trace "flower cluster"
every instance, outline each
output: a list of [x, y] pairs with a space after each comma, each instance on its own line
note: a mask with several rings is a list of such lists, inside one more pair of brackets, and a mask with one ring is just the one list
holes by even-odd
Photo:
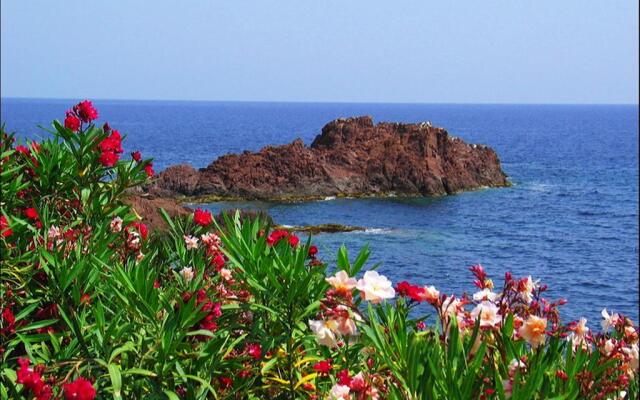
[[82, 101], [66, 112], [66, 117], [64, 123], [65, 127], [73, 132], [77, 132], [80, 128], [81, 130], [82, 123], [90, 123], [98, 118], [98, 111], [94, 107], [91, 101], [87, 100]]
[[110, 132], [109, 136], [104, 139], [99, 143], [98, 147], [101, 152], [99, 158], [101, 164], [106, 167], [113, 167], [119, 159], [120, 155], [123, 151], [122, 146], [122, 139], [120, 133], [116, 130], [111, 130], [107, 123], [102, 129], [106, 132]]

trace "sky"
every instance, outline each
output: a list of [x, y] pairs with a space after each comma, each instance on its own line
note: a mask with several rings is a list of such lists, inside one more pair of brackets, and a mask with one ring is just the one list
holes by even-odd
[[5, 0], [1, 1], [1, 97], [182, 100], [364, 102], [441, 103], [638, 103], [638, 1], [541, 0], [519, 1], [340, 0], [220, 1], [131, 1]]

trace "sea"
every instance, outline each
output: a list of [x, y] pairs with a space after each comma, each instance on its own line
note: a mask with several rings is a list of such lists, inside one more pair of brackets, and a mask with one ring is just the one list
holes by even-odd
[[[512, 105], [219, 102], [126, 101], [95, 100], [102, 121], [107, 121], [126, 136], [125, 151], [140, 150], [145, 157], [153, 157], [157, 171], [180, 162], [203, 168], [220, 155], [287, 143], [300, 137], [309, 145], [327, 122], [340, 117], [371, 115], [375, 121], [412, 122], [429, 121], [470, 143], [486, 144], [496, 150], [513, 186], [507, 188], [485, 189], [437, 198], [333, 199], [291, 204], [273, 202], [215, 203], [198, 205], [216, 212], [229, 208], [253, 208], [267, 211], [277, 223], [296, 226], [333, 223], [366, 227], [362, 232], [319, 234], [312, 238], [323, 260], [334, 266], [338, 247], [345, 244], [352, 259], [364, 245], [371, 250], [369, 268], [378, 265], [378, 271], [396, 282], [403, 280], [422, 285], [435, 285], [443, 294], [475, 293], [469, 266], [482, 264], [499, 289], [508, 270], [516, 277], [530, 276], [549, 286], [547, 297], [551, 300], [562, 298], [569, 300], [560, 313], [565, 322], [585, 316], [591, 328], [598, 329], [602, 308], [625, 314], [639, 323], [638, 136], [638, 105]], [[77, 100], [20, 99], [2, 98], [0, 118], [8, 131], [17, 131], [19, 138], [43, 138], [52, 119], [64, 120], [64, 112]]]

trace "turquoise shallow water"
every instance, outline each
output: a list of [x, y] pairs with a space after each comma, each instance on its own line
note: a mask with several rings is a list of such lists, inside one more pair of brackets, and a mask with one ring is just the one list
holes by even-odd
[[[324, 260], [333, 261], [338, 246], [344, 242], [354, 254], [362, 245], [371, 244], [373, 262], [381, 262], [380, 271], [395, 281], [406, 279], [416, 283], [431, 284], [448, 293], [473, 292], [468, 266], [481, 262], [498, 283], [507, 269], [517, 276], [530, 274], [550, 285], [549, 297], [563, 297], [569, 300], [563, 311], [568, 320], [585, 314], [594, 328], [603, 307], [628, 314], [638, 321], [638, 106], [456, 105], [251, 103], [95, 101], [102, 117], [128, 136], [124, 147], [154, 157], [158, 169], [183, 161], [202, 168], [218, 155], [245, 150], [256, 150], [265, 145], [287, 143], [299, 136], [308, 144], [327, 121], [341, 116], [372, 115], [375, 120], [414, 122], [428, 120], [469, 142], [487, 144], [497, 151], [513, 184], [512, 188], [490, 189], [433, 199], [410, 198], [322, 201], [296, 204], [244, 203], [239, 206], [266, 209], [278, 223], [293, 225], [336, 223], [368, 227], [365, 232], [316, 235], [315, 239]], [[24, 137], [43, 136], [34, 126], [62, 117], [71, 101], [2, 99], [2, 120], [9, 130], [16, 130]], [[239, 204], [218, 203], [205, 206], [215, 211]]]

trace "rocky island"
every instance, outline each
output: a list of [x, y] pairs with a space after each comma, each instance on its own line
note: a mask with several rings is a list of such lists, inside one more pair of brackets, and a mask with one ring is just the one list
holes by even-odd
[[257, 152], [246, 151], [241, 154], [231, 154], [220, 157], [205, 168], [198, 170], [188, 165], [172, 166], [163, 171], [154, 182], [143, 190], [155, 197], [186, 197], [193, 201], [238, 200], [251, 200], [294, 201], [320, 199], [332, 196], [342, 197], [384, 196], [400, 195], [438, 196], [486, 187], [509, 186], [507, 175], [502, 171], [497, 153], [487, 146], [466, 143], [460, 139], [449, 135], [445, 129], [432, 126], [428, 123], [410, 124], [381, 122], [375, 125], [370, 116], [334, 120], [326, 125], [310, 146], [306, 146], [300, 138], [287, 145], [265, 147]]

